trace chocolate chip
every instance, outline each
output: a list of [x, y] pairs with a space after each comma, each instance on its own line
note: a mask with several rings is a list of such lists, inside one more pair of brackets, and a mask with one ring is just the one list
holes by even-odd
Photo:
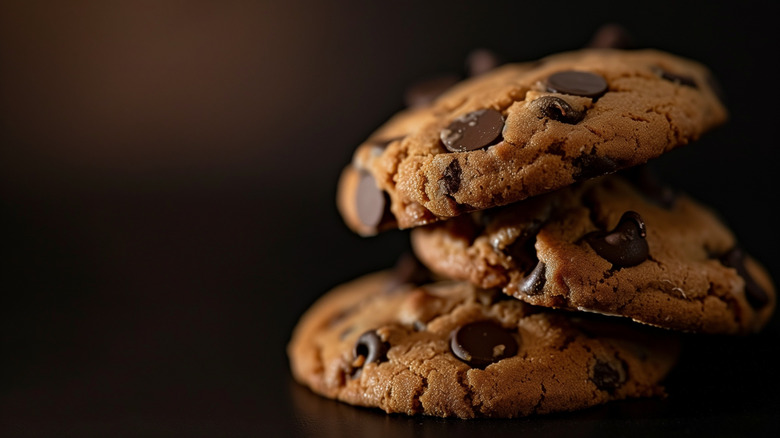
[[496, 67], [502, 63], [500, 57], [490, 50], [484, 49], [476, 49], [469, 53], [466, 59], [466, 68], [470, 76], [478, 76], [496, 68]]
[[527, 295], [535, 295], [540, 293], [545, 285], [546, 279], [545, 275], [546, 269], [545, 262], [539, 261], [536, 266], [520, 283], [518, 287], [519, 291]]
[[360, 178], [356, 193], [356, 205], [357, 215], [360, 222], [367, 227], [375, 228], [380, 225], [385, 214], [387, 204], [385, 195], [383, 191], [379, 189], [373, 176], [367, 172], [361, 172]]
[[404, 102], [407, 107], [420, 107], [428, 105], [454, 85], [460, 80], [460, 77], [453, 75], [444, 75], [422, 80], [421, 80], [408, 87], [404, 94]]
[[602, 26], [598, 29], [586, 47], [591, 48], [603, 48], [626, 49], [634, 46], [634, 42], [632, 37], [626, 29], [618, 24], [610, 23]]
[[439, 182], [440, 186], [445, 194], [450, 195], [457, 193], [460, 187], [462, 170], [458, 160], [452, 160], [445, 170], [442, 177]]
[[663, 79], [683, 85], [695, 88], [698, 88], [696, 81], [692, 77], [684, 75], [676, 74], [665, 70], [659, 67], [655, 67], [655, 72]]
[[585, 111], [578, 111], [574, 109], [563, 99], [553, 96], [543, 96], [531, 102], [530, 106], [540, 112], [541, 116], [550, 118], [564, 123], [575, 124], [582, 120], [585, 115]]
[[442, 142], [447, 149], [452, 152], [462, 152], [475, 150], [488, 146], [498, 139], [502, 131], [504, 124], [504, 119], [500, 112], [493, 109], [483, 109], [474, 111], [459, 117], [452, 122], [445, 128], [441, 130], [440, 137]]
[[548, 77], [547, 82], [547, 91], [551, 92], [588, 97], [595, 99], [607, 92], [608, 86], [604, 78], [596, 74], [588, 72], [568, 70], [555, 73]]
[[745, 252], [739, 247], [735, 247], [719, 258], [721, 263], [728, 267], [734, 268], [740, 276], [744, 279], [746, 298], [751, 306], [755, 309], [759, 309], [765, 306], [769, 303], [769, 297], [767, 293], [755, 280], [745, 267]]
[[452, 352], [457, 358], [476, 368], [483, 368], [492, 363], [517, 354], [518, 344], [514, 337], [498, 323], [488, 320], [469, 323], [460, 327], [452, 332], [450, 345]]
[[382, 341], [379, 335], [373, 330], [369, 330], [362, 334], [358, 339], [353, 349], [353, 359], [357, 359], [361, 356], [365, 357], [363, 364], [385, 361], [387, 359], [386, 354], [389, 349], [389, 344]]
[[624, 381], [624, 370], [620, 370], [610, 363], [601, 360], [597, 360], [591, 370], [591, 374], [590, 379], [599, 389], [610, 392], [616, 390]]
[[645, 224], [639, 214], [633, 211], [627, 211], [622, 216], [617, 226], [609, 232], [599, 231], [589, 233], [583, 237], [598, 255], [618, 267], [628, 267], [638, 265], [647, 259], [649, 255], [649, 247], [645, 238], [646, 234]]
[[580, 181], [615, 172], [619, 167], [618, 163], [611, 158], [592, 154], [587, 155], [581, 155], [573, 160], [573, 164], [576, 169], [574, 177], [575, 180]]

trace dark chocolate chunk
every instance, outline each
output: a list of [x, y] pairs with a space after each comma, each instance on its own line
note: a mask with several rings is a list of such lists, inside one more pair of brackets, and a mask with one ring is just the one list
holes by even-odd
[[575, 180], [580, 181], [607, 174], [612, 173], [618, 170], [619, 166], [614, 160], [608, 157], [590, 154], [588, 155], [582, 155], [574, 159], [573, 164], [576, 168], [576, 172], [574, 176]]
[[647, 259], [649, 255], [649, 248], [646, 238], [646, 231], [645, 224], [640, 215], [633, 211], [627, 211], [622, 216], [616, 227], [610, 231], [598, 231], [589, 233], [583, 237], [598, 255], [618, 267], [628, 267], [638, 265]]
[[539, 261], [535, 268], [521, 281], [518, 287], [519, 291], [527, 295], [535, 295], [541, 292], [545, 284], [546, 280], [545, 274], [546, 270], [546, 265], [541, 261]]
[[624, 27], [614, 23], [610, 23], [602, 26], [598, 29], [586, 46], [588, 48], [603, 48], [626, 49], [634, 47], [634, 41], [632, 37]]
[[502, 131], [504, 124], [504, 119], [500, 112], [493, 109], [483, 109], [468, 113], [457, 118], [441, 131], [440, 138], [446, 149], [452, 152], [462, 152], [476, 150], [490, 145], [498, 139]]
[[360, 178], [356, 193], [356, 207], [358, 218], [362, 224], [368, 227], [375, 228], [379, 226], [385, 214], [387, 204], [384, 192], [378, 188], [375, 180], [371, 174], [367, 172], [361, 172]]
[[458, 358], [475, 368], [483, 368], [502, 359], [516, 355], [518, 350], [518, 344], [515, 338], [497, 322], [487, 320], [468, 323], [452, 332], [450, 345], [452, 353]]
[[356, 359], [361, 356], [365, 357], [364, 365], [365, 364], [376, 362], [386, 361], [386, 354], [389, 349], [389, 344], [382, 341], [379, 335], [373, 330], [369, 330], [362, 334], [358, 339], [353, 350], [353, 358]]
[[541, 116], [550, 118], [568, 124], [575, 124], [582, 120], [585, 115], [585, 111], [578, 111], [574, 109], [564, 100], [558, 97], [552, 96], [543, 96], [531, 102], [530, 106], [538, 110]]
[[483, 74], [497, 67], [502, 62], [499, 56], [490, 50], [484, 49], [476, 49], [469, 53], [466, 59], [466, 68], [469, 75], [473, 77]]
[[462, 170], [459, 161], [457, 160], [452, 160], [445, 170], [442, 177], [439, 182], [440, 186], [445, 194], [451, 195], [457, 193], [460, 187]]
[[608, 85], [604, 78], [594, 73], [580, 71], [568, 70], [555, 73], [551, 75], [547, 78], [547, 91], [558, 93], [589, 97], [594, 99], [599, 97], [607, 91]]
[[444, 75], [422, 80], [421, 80], [408, 87], [404, 94], [404, 102], [407, 107], [421, 107], [431, 104], [437, 98], [458, 82], [461, 78], [456, 75]]
[[724, 266], [734, 268], [743, 279], [745, 283], [745, 290], [746, 298], [751, 306], [755, 309], [759, 309], [765, 306], [769, 303], [769, 297], [767, 293], [755, 280], [745, 267], [745, 252], [739, 247], [735, 247], [719, 258], [721, 262]]
[[590, 378], [597, 388], [606, 391], [611, 392], [617, 389], [625, 381], [624, 372], [626, 371], [617, 369], [614, 364], [600, 360], [597, 360], [593, 366]]
[[655, 72], [663, 79], [683, 85], [695, 88], [698, 88], [696, 81], [692, 77], [684, 75], [673, 73], [665, 70], [659, 67], [655, 67]]

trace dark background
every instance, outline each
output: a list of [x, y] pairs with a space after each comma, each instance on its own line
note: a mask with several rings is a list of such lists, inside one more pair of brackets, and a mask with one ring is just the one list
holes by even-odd
[[360, 238], [346, 229], [335, 209], [335, 180], [357, 144], [403, 104], [403, 90], [419, 79], [463, 70], [465, 56], [476, 47], [493, 50], [509, 61], [525, 61], [585, 45], [599, 26], [615, 21], [629, 29], [638, 47], [654, 47], [699, 60], [712, 68], [724, 87], [732, 119], [697, 142], [658, 158], [653, 164], [664, 179], [718, 210], [743, 244], [776, 278], [780, 271], [776, 218], [778, 142], [777, 26], [769, 2], [740, 1], [694, 7], [680, 2], [386, 2], [222, 2], [188, 1], [0, 2], [0, 171], [2, 358], [0, 416], [2, 436], [325, 436], [451, 436], [511, 433], [518, 436], [595, 435], [763, 436], [777, 432], [780, 403], [775, 361], [779, 334], [775, 319], [763, 333], [745, 338], [693, 336], [679, 367], [668, 377], [668, 399], [631, 401], [574, 413], [506, 421], [459, 421], [386, 415], [321, 399], [291, 381], [284, 348], [296, 319], [316, 297], [343, 281], [391, 265], [408, 246], [406, 232], [389, 232], [373, 238]]

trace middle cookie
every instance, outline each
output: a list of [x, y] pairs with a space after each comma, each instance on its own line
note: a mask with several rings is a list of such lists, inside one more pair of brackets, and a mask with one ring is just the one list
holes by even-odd
[[602, 177], [501, 208], [478, 212], [411, 230], [412, 247], [420, 260], [436, 273], [469, 281], [483, 288], [502, 287], [505, 293], [535, 305], [624, 316], [639, 322], [672, 329], [694, 332], [732, 334], [756, 332], [764, 326], [772, 314], [775, 303], [774, 287], [768, 273], [738, 246], [734, 236], [713, 211], [689, 198], [653, 183], [636, 170], [636, 184], [619, 175]]
[[725, 121], [729, 115], [720, 100], [715, 78], [703, 64], [656, 50], [619, 50], [589, 49], [552, 55], [535, 62], [507, 64], [493, 71], [458, 83], [428, 106], [409, 108], [395, 115], [359, 146], [340, 176], [337, 204], [346, 224], [360, 235], [372, 235], [387, 229], [416, 227], [475, 211], [505, 205], [568, 186], [573, 183], [636, 166], [693, 141]]

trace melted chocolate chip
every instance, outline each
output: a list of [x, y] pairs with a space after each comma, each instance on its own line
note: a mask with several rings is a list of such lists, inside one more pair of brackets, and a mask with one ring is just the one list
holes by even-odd
[[389, 349], [389, 344], [382, 341], [379, 335], [373, 329], [362, 334], [358, 339], [353, 349], [353, 358], [356, 359], [361, 356], [365, 357], [364, 365], [365, 364], [376, 362], [386, 361], [386, 354]]
[[569, 124], [576, 124], [584, 118], [586, 112], [574, 110], [565, 100], [558, 97], [552, 96], [543, 96], [531, 102], [530, 106], [538, 110], [543, 117], [547, 117], [554, 120]]
[[502, 359], [516, 355], [518, 350], [518, 344], [514, 337], [498, 323], [488, 320], [468, 323], [452, 332], [450, 345], [452, 353], [459, 359], [476, 368], [483, 368]]
[[460, 80], [460, 77], [453, 75], [444, 75], [419, 81], [411, 85], [404, 93], [404, 102], [407, 107], [420, 107], [428, 105], [454, 85]]
[[721, 262], [724, 266], [734, 268], [737, 272], [745, 281], [745, 288], [746, 298], [751, 306], [755, 309], [759, 309], [765, 306], [769, 303], [769, 297], [767, 293], [755, 280], [745, 267], [745, 252], [739, 247], [735, 247], [719, 258]]
[[645, 238], [646, 234], [645, 224], [639, 214], [633, 211], [627, 211], [622, 216], [617, 226], [612, 231], [598, 231], [589, 233], [583, 237], [598, 255], [618, 267], [628, 267], [638, 265], [647, 259], [649, 255], [649, 247]]
[[551, 92], [588, 97], [595, 99], [604, 94], [608, 90], [608, 85], [604, 78], [596, 74], [588, 72], [568, 70], [555, 73], [548, 77], [547, 82], [547, 91]]
[[440, 186], [445, 194], [450, 195], [457, 193], [460, 187], [462, 170], [459, 161], [457, 160], [452, 160], [444, 172], [442, 177], [439, 182]]
[[452, 152], [462, 152], [476, 150], [490, 145], [498, 139], [502, 131], [504, 124], [504, 119], [500, 112], [493, 109], [483, 109], [474, 111], [457, 118], [441, 131], [440, 138], [446, 149]]
[[577, 170], [574, 176], [575, 180], [580, 181], [615, 172], [619, 167], [618, 163], [608, 157], [607, 157], [591, 154], [579, 156], [572, 161]]
[[591, 380], [599, 389], [610, 392], [616, 390], [624, 381], [624, 374], [612, 364], [601, 360], [597, 360], [594, 365], [591, 371]]
[[540, 293], [545, 285], [546, 279], [545, 275], [546, 269], [546, 265], [541, 261], [539, 261], [535, 268], [521, 281], [517, 289], [524, 294], [529, 295], [535, 295]]
[[356, 208], [359, 221], [364, 225], [371, 228], [377, 228], [381, 223], [387, 207], [386, 196], [382, 190], [378, 188], [375, 180], [371, 174], [367, 172], [362, 172], [360, 176], [356, 193]]
[[696, 81], [692, 77], [684, 75], [676, 74], [665, 70], [659, 67], [655, 68], [656, 73], [662, 78], [682, 85], [691, 87], [698, 88]]

